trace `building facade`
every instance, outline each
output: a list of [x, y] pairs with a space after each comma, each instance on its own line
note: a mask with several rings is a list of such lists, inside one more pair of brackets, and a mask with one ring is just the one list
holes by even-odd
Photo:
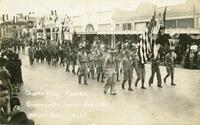
[[26, 28], [26, 22], [22, 21], [15, 22], [15, 23], [12, 21], [6, 21], [8, 22], [2, 22], [1, 25], [0, 33], [1, 31], [0, 35], [1, 33], [1, 39], [8, 38], [20, 38], [22, 35], [23, 30]]
[[[196, 0], [188, 0], [183, 4], [167, 6], [166, 13], [166, 33], [170, 33], [172, 32], [177, 33], [196, 34], [200, 34], [200, 10], [199, 5], [200, 7], [200, 1]], [[146, 23], [150, 21], [155, 10], [157, 14], [163, 14], [165, 8], [164, 7], [156, 8], [154, 7], [157, 6], [152, 3], [143, 3], [134, 11], [126, 11], [120, 10], [118, 9], [114, 11], [114, 13], [112, 17], [114, 24], [115, 30], [116, 32], [137, 31], [144, 31], [146, 26]]]
[[94, 26], [93, 27], [93, 31], [91, 32], [99, 32], [97, 33], [106, 32], [110, 32], [115, 31], [112, 29], [114, 29], [112, 17], [113, 13], [114, 12], [110, 10], [106, 10], [108, 11], [94, 12], [87, 13], [80, 15], [72, 16], [73, 23], [73, 27], [76, 32], [88, 32], [87, 30], [87, 26], [90, 25]]

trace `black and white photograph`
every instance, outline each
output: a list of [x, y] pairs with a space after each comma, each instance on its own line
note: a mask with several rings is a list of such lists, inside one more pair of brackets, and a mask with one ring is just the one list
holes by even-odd
[[0, 0], [0, 125], [200, 125], [200, 0]]

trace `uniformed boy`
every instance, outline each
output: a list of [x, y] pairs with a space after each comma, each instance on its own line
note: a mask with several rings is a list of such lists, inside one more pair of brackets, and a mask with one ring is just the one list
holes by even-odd
[[88, 52], [88, 58], [89, 70], [88, 77], [89, 79], [91, 74], [92, 79], [94, 79], [94, 75], [95, 63], [95, 57], [92, 51]]
[[98, 50], [98, 53], [96, 58], [96, 62], [97, 68], [96, 66], [97, 72], [97, 80], [99, 83], [100, 77], [101, 75], [101, 80], [102, 84], [104, 81], [104, 77], [103, 68], [105, 60], [105, 52], [104, 54], [102, 50]]
[[167, 78], [171, 75], [171, 85], [173, 86], [177, 85], [174, 83], [174, 72], [175, 60], [177, 56], [175, 52], [174, 53], [174, 48], [170, 48], [169, 52], [166, 54], [165, 58], [165, 62], [167, 74], [164, 79], [164, 83], [166, 83]]
[[116, 52], [115, 50], [111, 49], [108, 52], [108, 54], [105, 59], [104, 68], [103, 68], [105, 73], [104, 73], [107, 79], [106, 83], [104, 87], [104, 93], [106, 94], [108, 89], [110, 88], [110, 94], [112, 95], [116, 95], [115, 88], [114, 90], [116, 83], [116, 63], [115, 56], [114, 56]]
[[125, 84], [127, 80], [129, 85], [128, 91], [129, 89], [129, 91], [133, 91], [133, 89], [131, 88], [133, 73], [133, 65], [132, 60], [129, 54], [129, 51], [127, 51], [126, 50], [125, 55], [122, 60], [122, 64], [123, 74], [123, 79], [122, 88], [124, 91], [125, 88]]
[[81, 83], [81, 79], [83, 75], [84, 79], [84, 84], [87, 85], [88, 84], [87, 81], [88, 72], [87, 69], [87, 64], [88, 60], [87, 55], [84, 50], [84, 48], [80, 47], [80, 52], [78, 52], [77, 57], [78, 71], [78, 81], [80, 85]]

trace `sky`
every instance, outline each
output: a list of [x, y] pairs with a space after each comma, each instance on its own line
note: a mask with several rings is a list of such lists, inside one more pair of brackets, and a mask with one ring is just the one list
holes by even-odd
[[65, 14], [72, 15], [70, 16], [80, 15], [84, 13], [101, 11], [108, 10], [113, 10], [114, 8], [118, 8], [124, 10], [134, 10], [138, 7], [137, 6], [144, 2], [151, 2], [160, 6], [171, 5], [184, 3], [187, 0], [0, 0], [0, 15], [5, 14], [9, 14], [9, 16], [13, 16], [17, 13], [22, 13], [27, 14], [30, 12], [34, 12], [34, 16], [42, 16], [50, 13], [51, 10], [56, 10], [58, 14], [62, 15]]

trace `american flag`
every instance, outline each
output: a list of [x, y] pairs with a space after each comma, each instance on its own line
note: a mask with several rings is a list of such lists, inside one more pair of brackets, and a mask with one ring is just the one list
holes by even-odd
[[153, 30], [155, 26], [155, 22], [156, 10], [153, 15], [151, 20], [146, 25], [146, 29], [144, 33], [144, 34], [141, 35], [140, 38], [138, 50], [140, 63], [143, 64], [145, 64], [150, 56], [151, 56], [152, 52], [152, 38]]
[[147, 48], [149, 47], [147, 47], [149, 43], [148, 42], [145, 37], [147, 35], [144, 34], [140, 36], [140, 40], [138, 49], [139, 51], [139, 59], [142, 64], [145, 64], [147, 62], [148, 58], [148, 49]]
[[9, 20], [8, 14], [3, 14], [2, 17], [2, 21], [4, 22]]
[[[153, 53], [154, 48], [153, 43], [154, 45], [153, 41], [154, 43], [153, 39], [153, 35], [158, 34], [160, 31], [161, 23], [157, 21], [156, 23], [156, 12], [155, 10], [151, 20], [147, 23], [145, 32], [140, 37], [139, 45], [138, 50], [138, 52], [140, 63], [144, 64], [149, 60], [147, 59], [151, 58], [154, 52]], [[165, 27], [166, 17], [166, 6], [163, 13], [163, 20], [164, 26], [162, 27]]]

